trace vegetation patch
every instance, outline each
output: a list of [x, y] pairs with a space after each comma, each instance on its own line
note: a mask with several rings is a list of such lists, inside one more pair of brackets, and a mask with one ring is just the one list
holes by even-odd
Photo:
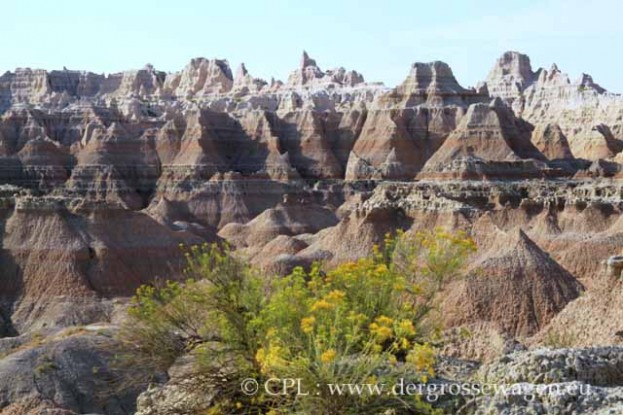
[[[169, 282], [158, 287], [144, 286], [139, 289], [129, 310], [129, 318], [120, 331], [119, 340], [124, 346], [118, 362], [134, 366], [151, 367], [154, 372], [165, 370], [180, 356], [191, 351], [197, 355], [197, 372], [219, 392], [210, 413], [237, 414], [280, 414], [303, 413], [342, 414], [374, 414], [392, 409], [396, 413], [430, 413], [432, 408], [416, 396], [395, 396], [391, 394], [334, 394], [327, 384], [390, 384], [401, 378], [426, 384], [434, 373], [435, 351], [431, 344], [440, 331], [431, 313], [434, 309], [433, 299], [449, 279], [457, 277], [467, 255], [475, 250], [475, 244], [463, 234], [451, 234], [436, 230], [386, 238], [381, 248], [377, 248], [367, 257], [326, 271], [319, 263], [306, 270], [298, 267], [287, 277], [267, 277], [232, 254], [228, 247], [207, 244], [190, 248], [187, 253], [189, 278], [185, 283]], [[306, 396], [291, 390], [281, 394], [258, 393], [247, 395], [240, 389], [243, 379], [254, 379], [262, 386], [270, 379], [295, 379], [312, 393]]]

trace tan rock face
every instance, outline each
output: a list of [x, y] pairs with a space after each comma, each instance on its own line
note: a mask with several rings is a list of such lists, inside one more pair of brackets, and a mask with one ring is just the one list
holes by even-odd
[[37, 101], [42, 99], [53, 92], [50, 86], [48, 72], [43, 70], [20, 69], [15, 70], [15, 73], [7, 72], [0, 79], [0, 95], [3, 101], [8, 101], [9, 104], [24, 102]]
[[290, 203], [292, 204], [279, 205], [275, 208], [266, 210], [246, 224], [230, 223], [218, 232], [221, 237], [233, 242], [236, 246], [258, 248], [268, 244], [280, 235], [292, 236], [302, 234], [314, 234], [324, 228], [336, 225], [338, 221], [333, 212], [315, 204], [306, 204]]
[[251, 76], [243, 63], [241, 63], [236, 72], [234, 79], [233, 86], [233, 90], [242, 95], [259, 92], [263, 87], [267, 86], [267, 82], [261, 79], [255, 78]]
[[[148, 65], [143, 69], [105, 76], [69, 70], [51, 72], [23, 70], [3, 75], [0, 89], [4, 108], [15, 107], [6, 112], [1, 131], [2, 152], [9, 156], [16, 153], [30, 138], [47, 137], [66, 146], [75, 145], [80, 136], [84, 146], [96, 127], [108, 129], [113, 122], [127, 130], [130, 141], [156, 136], [157, 155], [149, 158], [167, 165], [177, 156], [177, 164], [211, 164], [215, 166], [210, 173], [241, 169], [236, 163], [232, 140], [244, 147], [239, 153], [252, 152], [255, 145], [243, 123], [249, 113], [263, 111], [272, 131], [270, 163], [277, 166], [263, 169], [288, 172], [267, 174], [281, 178], [294, 176], [356, 180], [376, 178], [411, 179], [426, 165], [450, 164], [468, 153], [485, 153], [484, 162], [541, 158], [523, 137], [532, 131], [532, 141], [553, 160], [577, 157], [590, 159], [613, 158], [621, 151], [618, 98], [605, 92], [586, 75], [573, 84], [556, 68], [533, 72], [526, 56], [510, 51], [498, 61], [488, 76], [486, 87], [467, 89], [458, 84], [449, 66], [442, 62], [414, 63], [404, 82], [392, 91], [375, 84], [366, 84], [358, 73], [341, 69], [323, 71], [305, 52], [287, 83], [268, 83], [252, 77], [243, 64], [233, 76], [226, 60], [195, 58], [179, 73], [165, 74]], [[197, 140], [180, 140], [185, 135], [204, 136], [201, 142], [209, 147], [211, 141], [225, 143], [218, 148], [203, 149]], [[15, 108], [21, 102], [50, 109], [47, 114]], [[492, 96], [501, 98], [513, 108], [514, 115], [500, 101], [487, 111]], [[212, 132], [196, 132], [198, 124]], [[461, 131], [464, 144], [456, 144]], [[454, 132], [453, 139], [445, 145], [446, 138]], [[503, 138], [498, 148], [495, 136]], [[19, 129], [7, 125], [20, 122]], [[467, 114], [469, 119], [456, 129]], [[529, 167], [526, 176], [535, 176]]]

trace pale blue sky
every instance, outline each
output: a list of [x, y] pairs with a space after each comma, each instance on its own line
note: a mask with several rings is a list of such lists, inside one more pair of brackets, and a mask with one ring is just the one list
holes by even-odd
[[70, 0], [0, 0], [0, 72], [20, 67], [85, 69], [97, 72], [111, 72], [140, 67], [149, 62], [159, 69], [167, 71], [179, 70], [194, 56], [226, 58], [234, 68], [243, 61], [253, 76], [283, 79], [296, 67], [302, 50], [306, 49], [323, 69], [339, 66], [358, 70], [370, 81], [382, 81], [392, 87], [405, 77], [412, 62], [442, 60], [449, 63], [458, 79], [465, 87], [485, 78], [497, 57], [507, 50], [517, 50], [530, 55], [534, 68], [556, 64], [575, 79], [583, 72], [590, 73], [599, 84], [614, 92], [623, 92], [622, 63], [623, 29], [620, 22], [623, 15], [623, 3], [616, 0], [527, 0], [521, 1], [479, 0], [466, 1], [318, 0], [307, 1], [285, 0], [252, 1], [164, 0], [106, 0], [102, 1]]

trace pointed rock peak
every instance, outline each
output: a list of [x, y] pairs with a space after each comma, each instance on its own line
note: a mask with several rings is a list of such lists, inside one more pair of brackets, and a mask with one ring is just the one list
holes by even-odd
[[596, 83], [594, 81], [591, 75], [590, 75], [583, 73], [580, 77], [576, 82], [576, 83], [580, 89], [591, 89], [597, 91], [598, 93], [602, 93], [606, 92], [606, 90]]
[[222, 73], [228, 77], [229, 79], [233, 79], [232, 74], [232, 72], [229, 63], [226, 59], [224, 60], [214, 59], [214, 64], [220, 69]]
[[582, 73], [580, 77], [578, 82], [582, 84], [594, 84], [594, 82], [592, 76], [588, 74]]
[[151, 63], [148, 63], [144, 65], [143, 70], [147, 71], [148, 72], [155, 72], [155, 68], [154, 67]]
[[301, 68], [305, 68], [309, 66], [317, 66], [316, 62], [314, 59], [310, 58], [307, 52], [305, 51], [304, 50], [300, 61], [300, 66]]
[[240, 79], [248, 75], [248, 71], [244, 63], [241, 63], [238, 67], [236, 72], [235, 79]]
[[198, 57], [191, 59], [191, 61], [189, 63], [190, 66], [194, 67], [198, 67], [202, 65], [202, 64], [206, 64], [210, 61], [206, 58], [202, 57]]
[[435, 61], [427, 63], [417, 62], [412, 64], [411, 69], [412, 74], [417, 72], [434, 74], [439, 75], [454, 76], [450, 67], [448, 64], [442, 61]]
[[534, 253], [543, 254], [545, 255], [544, 251], [524, 232], [524, 230], [519, 227], [513, 229], [508, 232], [509, 238], [513, 245], [522, 249], [530, 251]]
[[300, 63], [300, 67], [290, 74], [287, 83], [290, 86], [301, 86], [310, 83], [314, 83], [325, 75], [317, 65], [314, 59], [309, 58], [308, 54], [304, 51]]
[[524, 243], [527, 242], [532, 242], [532, 241], [522, 228], [518, 227], [511, 232], [511, 234], [516, 241]]
[[560, 72], [560, 70], [556, 63], [554, 63], [551, 65], [550, 72], [554, 73], [556, 72]]
[[482, 81], [478, 83], [475, 88], [475, 92], [480, 95], [486, 96], [490, 96], [489, 91], [487, 83]]

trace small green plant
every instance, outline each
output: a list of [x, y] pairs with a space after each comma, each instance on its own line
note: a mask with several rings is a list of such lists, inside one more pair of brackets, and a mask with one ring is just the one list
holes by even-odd
[[51, 358], [51, 357], [47, 356], [43, 356], [40, 363], [35, 367], [35, 373], [38, 375], [42, 375], [50, 372], [50, 371], [58, 369], [58, 368]]
[[[261, 280], [254, 275], [250, 267], [232, 255], [228, 247], [219, 247], [215, 243], [192, 247], [185, 253], [187, 264], [186, 275], [190, 278], [183, 284], [172, 281], [157, 285], [142, 286], [138, 289], [129, 309], [127, 322], [121, 328], [117, 337], [121, 344], [121, 351], [117, 354], [116, 365], [122, 368], [140, 367], [144, 369], [143, 374], [163, 372], [171, 366], [177, 358], [203, 344], [208, 343], [221, 345], [219, 360], [231, 349], [238, 351], [251, 348], [256, 339], [249, 338], [246, 323], [248, 316], [258, 312], [263, 295], [259, 287]], [[242, 361], [237, 361], [237, 366], [245, 367]], [[143, 378], [140, 382], [147, 383], [151, 379]], [[219, 365], [226, 366], [226, 362], [219, 361]]]
[[550, 330], [546, 335], [543, 344], [548, 347], [555, 348], [567, 348], [572, 347], [576, 344], [577, 340], [577, 336], [570, 331], [564, 330]]
[[461, 327], [459, 330], [459, 336], [463, 339], [468, 340], [473, 338], [473, 333], [469, 329], [465, 327]]

